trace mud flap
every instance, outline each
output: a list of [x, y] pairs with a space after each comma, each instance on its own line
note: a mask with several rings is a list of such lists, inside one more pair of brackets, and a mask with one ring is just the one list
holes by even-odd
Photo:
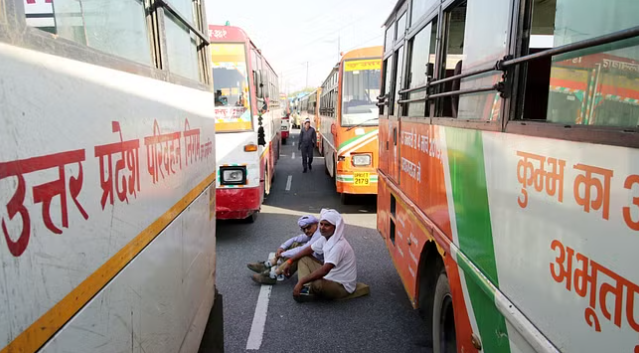
[[199, 353], [224, 353], [224, 342], [223, 319], [223, 298], [216, 288], [215, 293], [214, 305], [211, 310], [207, 324], [199, 349]]

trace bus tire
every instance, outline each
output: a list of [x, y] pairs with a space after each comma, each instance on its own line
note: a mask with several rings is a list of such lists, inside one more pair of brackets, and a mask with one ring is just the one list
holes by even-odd
[[434, 293], [433, 308], [433, 353], [453, 353], [457, 352], [456, 334], [455, 328], [453, 305], [453, 300], [447, 276], [443, 269], [438, 278]]
[[286, 145], [286, 143], [287, 139], [285, 138], [282, 139], [282, 144], [285, 145]]
[[340, 196], [340, 200], [343, 206], [344, 205], [348, 205], [351, 203], [352, 199], [352, 195], [345, 193], [341, 193]]
[[251, 224], [255, 223], [258, 217], [258, 211], [256, 211], [254, 212], [246, 218], [244, 220], [246, 223]]

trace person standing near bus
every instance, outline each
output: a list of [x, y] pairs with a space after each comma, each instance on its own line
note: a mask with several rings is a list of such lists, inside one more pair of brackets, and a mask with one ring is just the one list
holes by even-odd
[[310, 119], [306, 119], [303, 127], [300, 132], [298, 148], [301, 152], [302, 156], [303, 173], [307, 173], [307, 169], [312, 171], [312, 165], [314, 149], [314, 146], [316, 146], [317, 140], [317, 136], [316, 132], [314, 128], [310, 126]]

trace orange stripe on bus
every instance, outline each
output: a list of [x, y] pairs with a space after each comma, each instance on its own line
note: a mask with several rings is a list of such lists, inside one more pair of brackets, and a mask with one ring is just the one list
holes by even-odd
[[216, 174], [212, 174], [190, 191], [179, 201], [121, 249], [81, 283], [12, 341], [9, 345], [2, 349], [1, 353], [19, 353], [36, 352], [52, 337], [112, 279], [155, 238], [210, 185], [215, 182]]

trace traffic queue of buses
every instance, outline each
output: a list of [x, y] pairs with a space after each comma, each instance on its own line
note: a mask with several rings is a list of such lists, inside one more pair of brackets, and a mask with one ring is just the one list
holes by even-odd
[[[378, 194], [377, 226], [413, 305], [422, 314], [432, 335], [434, 352], [639, 352], [639, 309], [634, 306], [639, 290], [637, 250], [639, 241], [639, 3], [622, 0], [494, 0], [489, 7], [479, 0], [399, 0], [386, 21], [384, 46], [354, 50], [344, 54], [319, 88], [299, 101], [302, 117], [311, 119], [318, 133], [318, 148], [344, 202], [357, 193]], [[279, 93], [277, 74], [250, 38], [238, 27], [206, 25], [202, 3], [165, 0], [69, 3], [25, 0], [0, 0], [0, 124], [0, 194], [2, 234], [0, 285], [0, 325], [0, 352], [125, 351], [135, 347], [148, 352], [197, 352], [209, 315], [222, 315], [215, 289], [215, 219], [241, 218], [254, 221], [273, 180], [280, 148], [290, 129], [289, 104]]]

